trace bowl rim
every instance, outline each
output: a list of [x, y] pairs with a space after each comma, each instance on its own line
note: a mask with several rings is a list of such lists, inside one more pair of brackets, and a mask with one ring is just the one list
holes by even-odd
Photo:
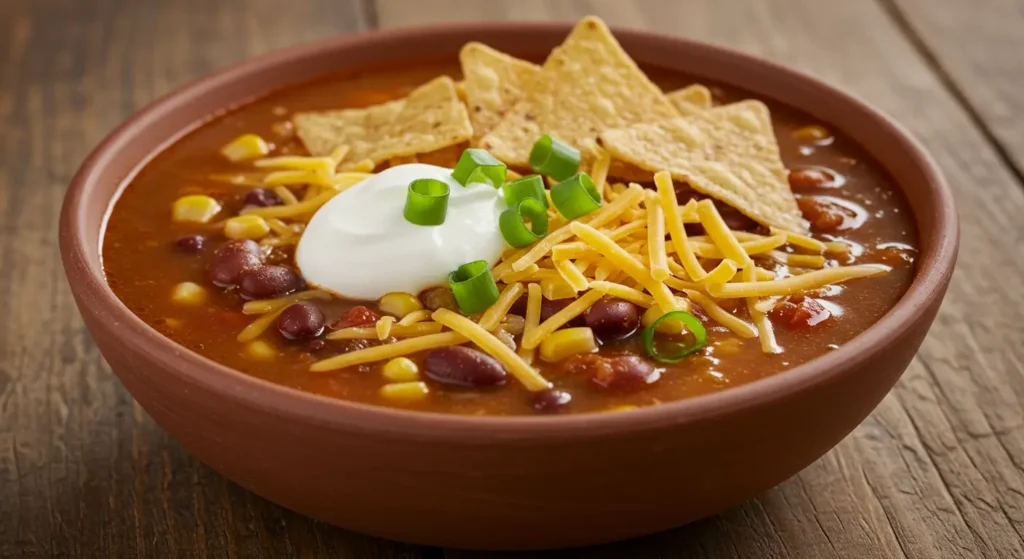
[[[84, 161], [65, 194], [60, 223], [60, 249], [69, 280], [79, 282], [80, 297], [93, 299], [120, 327], [121, 344], [134, 345], [164, 363], [178, 362], [165, 367], [177, 376], [226, 398], [232, 398], [266, 413], [320, 425], [396, 435], [413, 435], [422, 439], [474, 443], [605, 436], [711, 419], [782, 400], [848, 374], [873, 353], [900, 342], [930, 301], [942, 297], [955, 264], [959, 238], [959, 224], [951, 190], [934, 160], [901, 124], [869, 104], [809, 74], [723, 46], [653, 32], [613, 27], [616, 37], [682, 51], [700, 51], [812, 84], [839, 102], [872, 116], [925, 178], [938, 210], [936, 233], [931, 250], [916, 261], [917, 271], [908, 290], [882, 318], [837, 349], [771, 376], [717, 392], [620, 413], [584, 413], [550, 416], [469, 416], [393, 408], [318, 395], [263, 380], [211, 360], [167, 338], [131, 312], [110, 289], [103, 274], [92, 267], [87, 249], [92, 241], [84, 232], [87, 192], [100, 175], [102, 169], [123, 147], [127, 139], [145, 129], [151, 121], [187, 100], [194, 100], [247, 75], [277, 67], [321, 52], [366, 47], [393, 40], [423, 40], [458, 33], [569, 31], [571, 22], [468, 22], [397, 28], [342, 35], [257, 56], [196, 79], [151, 102], [109, 133]], [[100, 254], [107, 218], [129, 179], [156, 154], [203, 122], [193, 123], [147, 155], [120, 184], [104, 210], [100, 230]]]

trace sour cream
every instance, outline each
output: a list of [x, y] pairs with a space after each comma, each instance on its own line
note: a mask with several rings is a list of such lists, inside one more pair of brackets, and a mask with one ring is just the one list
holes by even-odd
[[[500, 190], [486, 184], [461, 185], [451, 177], [451, 169], [425, 164], [406, 164], [387, 169], [340, 193], [319, 209], [308, 224], [296, 249], [296, 263], [307, 283], [351, 299], [375, 300], [390, 292], [418, 293], [427, 288], [447, 284], [449, 273], [466, 263], [481, 260], [493, 263], [499, 259], [506, 246], [498, 225], [499, 215], [506, 207]], [[432, 178], [448, 183], [450, 192], [445, 222], [437, 226], [417, 226], [404, 218], [403, 211], [409, 182], [422, 178]]]

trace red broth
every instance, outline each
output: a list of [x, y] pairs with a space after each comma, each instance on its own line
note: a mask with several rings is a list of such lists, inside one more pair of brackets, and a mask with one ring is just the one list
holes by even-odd
[[[238, 173], [239, 167], [219, 154], [221, 147], [243, 133], [256, 133], [275, 145], [277, 153], [306, 153], [293, 135], [287, 120], [293, 112], [372, 105], [404, 96], [410, 89], [442, 73], [458, 77], [458, 65], [448, 61], [343, 73], [281, 89], [207, 122], [159, 154], [138, 173], [115, 204], [105, 233], [103, 260], [108, 283], [120, 299], [142, 320], [179, 344], [223, 364], [274, 383], [335, 398], [392, 406], [379, 392], [387, 382], [381, 375], [382, 362], [329, 372], [309, 372], [311, 362], [379, 343], [367, 340], [288, 340], [272, 326], [260, 338], [273, 350], [270, 357], [256, 360], [235, 337], [257, 316], [242, 314], [243, 300], [236, 290], [219, 289], [211, 283], [208, 270], [214, 251], [226, 241], [220, 224], [176, 224], [169, 219], [173, 202], [185, 194], [206, 194], [222, 202], [221, 216], [237, 215], [252, 187], [211, 180], [209, 175]], [[565, 412], [593, 412], [651, 405], [711, 393], [773, 375], [840, 347], [882, 317], [906, 291], [913, 277], [917, 238], [911, 215], [887, 174], [857, 145], [820, 122], [794, 109], [768, 101], [784, 162], [791, 171], [791, 183], [816, 238], [850, 244], [857, 263], [880, 263], [893, 267], [889, 274], [830, 287], [812, 297], [794, 297], [771, 312], [782, 354], [763, 354], [757, 339], [743, 339], [707, 320], [708, 344], [694, 355], [674, 365], [655, 363], [658, 380], [635, 391], [602, 386], [591, 355], [555, 363], [534, 363], [556, 389], [571, 394], [571, 403], [557, 408]], [[401, 407], [427, 411], [463, 414], [509, 415], [538, 413], [537, 399], [511, 377], [503, 386], [484, 388], [455, 387], [426, 380], [430, 397]], [[334, 300], [314, 302], [331, 325], [360, 305], [380, 314], [373, 302]], [[169, 297], [176, 285], [187, 280], [205, 287], [208, 295], [202, 306], [180, 306]], [[602, 346], [598, 356], [645, 355], [638, 335]], [[649, 74], [666, 92], [694, 81], [685, 76], [650, 68]], [[462, 147], [419, 157], [422, 162], [453, 166]], [[750, 97], [742, 91], [715, 87], [715, 101], [719, 104]], [[292, 264], [293, 247], [281, 247], [270, 252], [267, 263]], [[742, 318], [748, 318], [744, 299], [726, 309]], [[203, 236], [202, 248], [197, 240], [178, 241], [189, 235]], [[422, 365], [422, 354], [411, 358]]]

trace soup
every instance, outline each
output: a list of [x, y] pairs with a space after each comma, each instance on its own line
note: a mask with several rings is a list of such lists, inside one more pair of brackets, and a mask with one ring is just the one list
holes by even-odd
[[[656, 68], [637, 69], [599, 21], [588, 17], [541, 66], [473, 44], [464, 47], [461, 60], [435, 60], [359, 69], [285, 87], [205, 122], [144, 165], [128, 184], [111, 211], [102, 247], [108, 285], [137, 316], [175, 342], [222, 364], [277, 384], [340, 399], [431, 412], [498, 415], [624, 411], [718, 391], [776, 374], [840, 347], [883, 316], [911, 284], [917, 242], [912, 217], [884, 170], [850, 139], [798, 110]], [[572, 72], [593, 76], [599, 86], [573, 88]], [[601, 64], [592, 68], [580, 52], [596, 52]]]

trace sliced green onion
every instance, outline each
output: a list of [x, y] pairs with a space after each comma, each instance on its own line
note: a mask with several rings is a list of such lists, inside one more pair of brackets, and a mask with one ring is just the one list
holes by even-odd
[[551, 187], [551, 199], [554, 206], [565, 219], [570, 220], [589, 214], [600, 207], [602, 203], [601, 196], [591, 178], [585, 173], [578, 173]]
[[[646, 328], [642, 334], [642, 339], [645, 350], [651, 358], [664, 363], [674, 363], [679, 361], [702, 348], [706, 344], [707, 333], [701, 322], [693, 315], [683, 311], [672, 311], [661, 316]], [[654, 339], [656, 328], [665, 320], [682, 322], [683, 326], [691, 333], [695, 340], [692, 344], [677, 342], [670, 343], [676, 351], [668, 354], [660, 353], [655, 346]]]
[[470, 148], [464, 151], [452, 173], [452, 177], [461, 184], [465, 186], [471, 183], [485, 183], [497, 188], [505, 182], [507, 167], [486, 150]]
[[543, 179], [540, 175], [531, 175], [505, 183], [502, 187], [505, 201], [510, 208], [523, 199], [532, 198], [540, 201], [547, 209], [548, 203], [545, 187]]
[[429, 226], [440, 225], [445, 221], [447, 210], [449, 194], [449, 187], [445, 182], [435, 179], [426, 178], [413, 180], [409, 185], [403, 214], [407, 221], [417, 225]]
[[499, 296], [499, 292], [494, 279], [490, 272], [490, 266], [485, 260], [479, 260], [461, 266], [449, 275], [449, 285], [461, 312], [465, 314], [474, 314], [484, 311], [496, 302]]
[[[523, 248], [532, 244], [545, 236], [548, 231], [548, 217], [545, 207], [537, 200], [533, 198], [525, 198], [503, 212], [499, 218], [499, 228], [506, 242], [514, 248]], [[525, 222], [528, 217], [532, 226], [528, 228]]]
[[553, 138], [549, 135], [544, 135], [533, 145], [529, 158], [530, 167], [536, 172], [553, 178], [557, 180], [564, 180], [577, 172], [580, 164], [580, 152], [572, 146]]

